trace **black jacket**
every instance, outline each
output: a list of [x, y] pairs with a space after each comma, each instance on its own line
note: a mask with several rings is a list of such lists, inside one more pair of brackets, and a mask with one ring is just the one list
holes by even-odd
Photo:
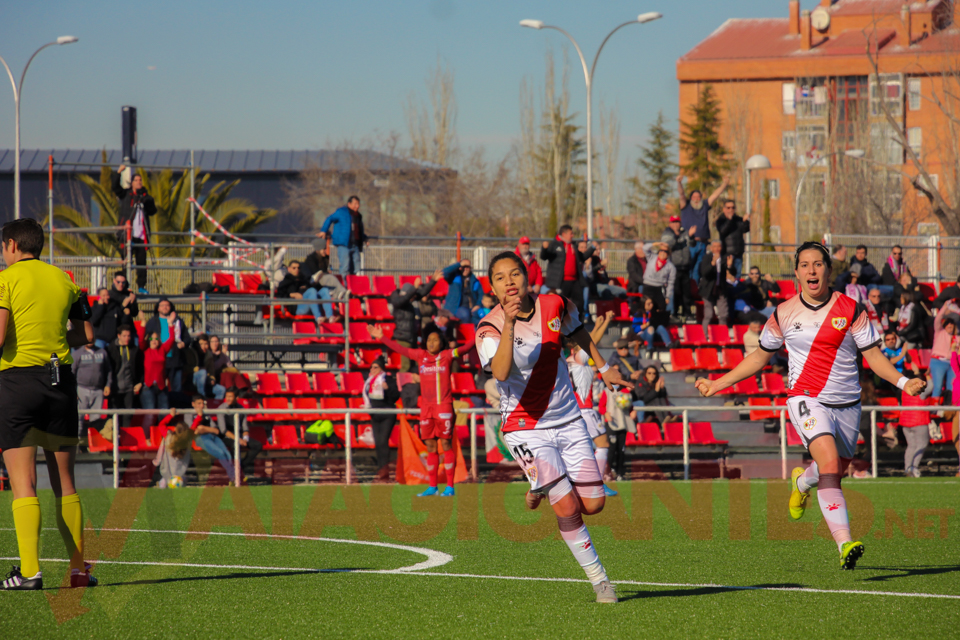
[[[142, 204], [146, 231], [146, 239], [149, 243], [150, 224], [149, 218], [157, 213], [157, 208], [153, 197], [147, 194], [146, 189], [142, 188], [137, 193], [133, 193], [131, 189], [126, 189], [121, 186], [121, 178], [119, 173], [115, 172], [111, 174], [111, 185], [114, 193], [120, 201], [118, 221], [118, 225], [122, 226], [133, 220], [136, 204]], [[121, 245], [125, 243], [125, 232], [118, 232], [118, 238], [122, 237]]]
[[[566, 255], [564, 243], [559, 240], [555, 239], [545, 249], [541, 249], [540, 259], [547, 261], [547, 267], [544, 277], [544, 285], [552, 289], [560, 289], [564, 279], [564, 271]], [[596, 248], [591, 246], [584, 252], [580, 252], [574, 243], [573, 252], [575, 257], [577, 282], [583, 287], [585, 283], [582, 273], [584, 261], [594, 254]]]
[[99, 302], [95, 303], [91, 311], [91, 321], [95, 329], [95, 337], [109, 343], [117, 337], [117, 330], [120, 325], [127, 325], [133, 327], [134, 320], [139, 314], [138, 302], [134, 300], [128, 307], [124, 307], [123, 302], [131, 293], [129, 289], [119, 290], [112, 286], [108, 290], [109, 302], [103, 306]]
[[720, 215], [716, 221], [716, 225], [725, 255], [733, 255], [736, 257], [741, 257], [745, 250], [745, 245], [744, 234], [750, 232], [750, 221], [744, 221], [740, 216], [735, 215], [728, 219], [725, 215]]
[[[711, 264], [712, 254], [708, 252], [704, 256], [700, 266], [699, 292], [703, 300], [708, 300], [713, 303], [717, 301], [720, 295], [727, 293], [727, 286], [726, 275], [729, 270], [726, 264], [725, 256], [723, 254], [718, 258], [716, 266]], [[719, 276], [719, 288], [717, 287], [718, 281], [718, 268], [722, 270]]]
[[[162, 296], [155, 306], [154, 311], [155, 315], [146, 322], [145, 329], [145, 335], [148, 336], [154, 333], [161, 334], [161, 321], [167, 322], [160, 317], [158, 308], [161, 301], [171, 302], [166, 298]], [[166, 359], [166, 368], [182, 368], [186, 362], [185, 356], [175, 343]], [[176, 322], [180, 329], [180, 340], [185, 343], [185, 348], [189, 348], [192, 340], [187, 327], [183, 319], [178, 316]], [[171, 303], [171, 311], [176, 311], [175, 306]]]
[[393, 306], [393, 316], [396, 324], [393, 339], [399, 341], [408, 342], [416, 349], [420, 334], [420, 321], [416, 302], [428, 295], [437, 282], [430, 280], [421, 284], [420, 288], [412, 288], [408, 290], [401, 289], [393, 291], [387, 298], [388, 303]]
[[899, 280], [891, 268], [888, 262], [885, 261], [882, 269], [881, 278], [881, 284], [889, 286], [895, 286], [899, 284]]
[[910, 321], [907, 326], [902, 329], [897, 331], [898, 335], [906, 341], [914, 344], [919, 348], [923, 346], [927, 341], [927, 333], [925, 325], [927, 315], [925, 310], [920, 303], [914, 303]]
[[371, 398], [370, 401], [371, 408], [394, 408], [396, 403], [400, 398], [400, 392], [398, 388], [395, 376], [388, 373], [385, 376], [386, 389], [384, 391], [384, 399], [377, 399]]
[[289, 298], [291, 293], [300, 293], [305, 289], [310, 287], [310, 282], [308, 277], [302, 272], [295, 276], [288, 272], [277, 286], [276, 291], [276, 297], [281, 298]]
[[627, 290], [631, 293], [638, 293], [643, 285], [644, 279], [644, 274], [646, 267], [646, 259], [638, 258], [635, 254], [630, 256], [627, 261], [628, 283]]
[[314, 251], [307, 256], [301, 264], [301, 273], [309, 279], [318, 272], [329, 272], [329, 264], [330, 260], [329, 255], [321, 255]]
[[[129, 349], [129, 357], [133, 364], [131, 380], [131, 387], [143, 383], [144, 376], [143, 359], [142, 351], [131, 341], [130, 345], [122, 349]], [[120, 375], [122, 366], [122, 357], [120, 345], [114, 342], [107, 346], [107, 351], [112, 369], [113, 379], [116, 386], [112, 391], [118, 391], [121, 389], [123, 382]]]

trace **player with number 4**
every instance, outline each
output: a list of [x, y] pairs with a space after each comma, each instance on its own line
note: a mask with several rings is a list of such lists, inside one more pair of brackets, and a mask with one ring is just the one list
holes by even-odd
[[601, 512], [605, 501], [603, 482], [562, 352], [564, 338], [570, 338], [594, 360], [607, 387], [613, 390], [618, 384], [631, 389], [633, 384], [622, 379], [617, 369], [608, 367], [590, 335], [580, 322], [578, 310], [569, 299], [553, 294], [531, 296], [525, 263], [514, 252], [503, 252], [492, 259], [488, 275], [494, 293], [500, 302], [479, 324], [476, 333], [476, 344], [482, 365], [491, 373], [500, 392], [503, 439], [525, 472], [531, 487], [527, 495], [527, 507], [535, 510], [545, 496], [556, 514], [561, 535], [593, 585], [599, 602], [617, 603], [616, 595], [581, 517]]
[[789, 354], [789, 386], [787, 408], [792, 423], [814, 461], [806, 470], [798, 467], [792, 473], [789, 512], [793, 520], [802, 518], [811, 488], [817, 487], [820, 509], [840, 551], [840, 569], [852, 570], [864, 552], [864, 543], [852, 540], [846, 504], [841, 487], [841, 479], [854, 454], [858, 438], [861, 409], [859, 376], [856, 359], [858, 350], [874, 373], [912, 396], [918, 395], [926, 385], [923, 379], [909, 380], [898, 372], [880, 350], [881, 338], [874, 327], [864, 306], [845, 295], [828, 288], [832, 256], [820, 242], [806, 242], [795, 252], [795, 275], [800, 284], [801, 293], [778, 306], [762, 330], [759, 348], [746, 357], [737, 367], [717, 380], [698, 379], [695, 384], [702, 396], [710, 397], [759, 372], [782, 346], [786, 346]]

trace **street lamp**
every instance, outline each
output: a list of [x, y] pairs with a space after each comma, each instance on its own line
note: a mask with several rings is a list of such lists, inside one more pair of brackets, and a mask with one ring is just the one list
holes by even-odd
[[614, 33], [625, 26], [650, 22], [663, 17], [659, 12], [648, 12], [639, 15], [633, 20], [621, 24], [608, 33], [602, 42], [593, 60], [592, 66], [588, 69], [586, 60], [576, 40], [565, 30], [557, 26], [547, 25], [541, 20], [524, 19], [520, 21], [520, 26], [537, 30], [546, 29], [552, 29], [560, 32], [570, 40], [576, 50], [582, 65], [586, 83], [587, 123], [587, 183], [586, 187], [587, 201], [587, 238], [593, 238], [593, 204], [592, 187], [593, 183], [592, 166], [592, 79], [599, 56], [606, 43]]
[[[747, 172], [746, 181], [746, 217], [750, 218], [752, 197], [751, 186], [751, 173], [756, 170], [765, 170], [771, 168], [771, 164], [768, 158], [760, 153], [749, 158], [745, 164]], [[750, 265], [750, 251], [746, 251], [747, 261], [746, 266], [749, 271]], [[747, 239], [748, 246], [750, 242], [750, 234], [748, 231]]]
[[18, 86], [10, 69], [5, 60], [0, 56], [0, 60], [8, 75], [13, 89], [15, 104], [15, 179], [14, 188], [15, 210], [15, 219], [20, 219], [20, 100], [25, 75], [31, 63], [36, 55], [45, 48], [56, 45], [64, 45], [77, 42], [78, 38], [74, 36], [60, 36], [54, 41], [46, 44], [37, 49], [31, 56], [25, 66]]
[[800, 218], [799, 213], [801, 190], [807, 176], [812, 168], [821, 161], [834, 156], [841, 154], [854, 159], [863, 159], [865, 155], [865, 151], [861, 149], [851, 149], [847, 150], [839, 150], [820, 156], [812, 161], [802, 175], [797, 185], [795, 197], [795, 243], [799, 246], [800, 242], [799, 225]]

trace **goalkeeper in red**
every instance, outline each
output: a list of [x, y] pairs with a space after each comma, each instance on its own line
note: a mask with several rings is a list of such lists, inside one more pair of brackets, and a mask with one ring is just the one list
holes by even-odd
[[421, 391], [420, 436], [427, 448], [427, 469], [430, 483], [429, 488], [417, 496], [422, 497], [437, 495], [439, 455], [437, 445], [439, 439], [444, 458], [444, 466], [448, 485], [440, 495], [444, 497], [455, 496], [454, 477], [456, 459], [452, 441], [455, 418], [451, 385], [451, 367], [453, 360], [460, 355], [457, 348], [444, 349], [444, 340], [440, 333], [431, 331], [425, 338], [425, 349], [408, 348], [384, 337], [380, 326], [373, 326], [368, 329], [371, 336], [386, 347], [418, 363]]
[[807, 469], [797, 468], [792, 473], [789, 512], [793, 519], [802, 518], [811, 489], [817, 487], [819, 508], [839, 548], [841, 569], [852, 570], [864, 552], [864, 543], [852, 540], [846, 504], [841, 487], [841, 479], [854, 454], [859, 433], [860, 405], [860, 388], [856, 357], [859, 350], [874, 373], [912, 396], [919, 394], [926, 383], [921, 379], [909, 380], [898, 372], [880, 350], [881, 338], [874, 327], [865, 308], [851, 298], [828, 288], [832, 257], [821, 243], [806, 242], [795, 253], [795, 273], [802, 293], [779, 305], [766, 324], [760, 337], [760, 348], [751, 353], [733, 370], [717, 380], [698, 379], [695, 385], [702, 395], [709, 397], [759, 372], [783, 345], [789, 351], [789, 386], [787, 408], [792, 423], [815, 462]]

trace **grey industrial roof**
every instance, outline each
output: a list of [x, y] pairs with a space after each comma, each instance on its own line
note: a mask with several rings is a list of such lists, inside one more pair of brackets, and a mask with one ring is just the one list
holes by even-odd
[[[194, 150], [194, 156], [197, 167], [205, 171], [222, 172], [299, 172], [309, 165], [316, 165], [326, 170], [348, 171], [359, 166], [372, 171], [429, 169], [440, 170], [445, 168], [437, 164], [389, 155], [369, 150], [270, 151], [266, 150]], [[21, 149], [21, 172], [43, 172], [47, 170], [48, 155], [53, 155], [55, 162], [68, 162], [101, 163], [103, 151], [95, 149], [77, 150], [61, 149], [57, 150]], [[139, 165], [158, 165], [189, 166], [190, 150], [160, 150], [146, 151], [140, 150], [138, 160]], [[14, 168], [14, 149], [0, 149], [0, 173], [12, 173]], [[120, 164], [122, 153], [118, 150], [107, 150], [107, 163], [115, 166]], [[79, 171], [88, 172], [97, 168], [92, 166], [88, 167], [60, 166], [57, 171]]]

